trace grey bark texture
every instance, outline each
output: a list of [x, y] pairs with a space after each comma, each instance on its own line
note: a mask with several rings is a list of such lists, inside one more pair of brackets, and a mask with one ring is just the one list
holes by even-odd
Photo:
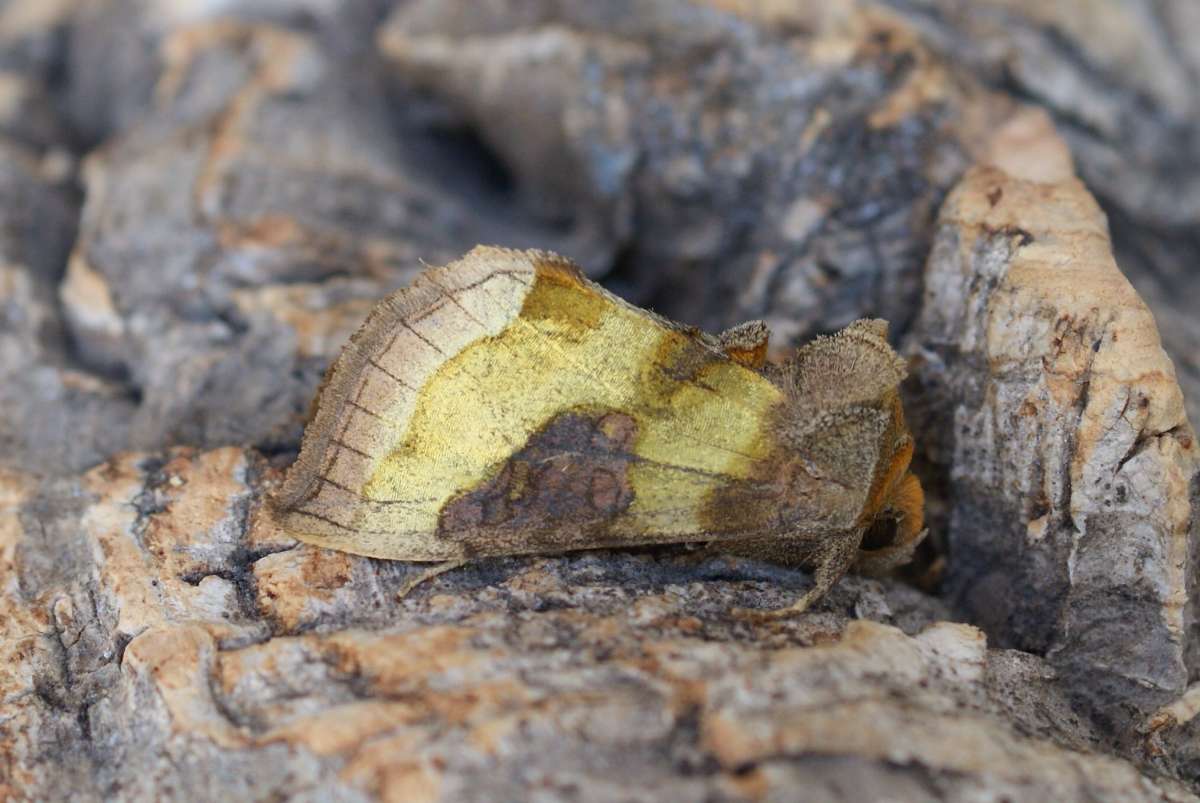
[[[18, 800], [869, 800], [1194, 800], [1200, 789], [1200, 637], [1195, 622], [1200, 496], [1195, 420], [1200, 408], [1200, 93], [1194, 4], [915, 0], [821, 2], [488, 0], [196, 2], [13, 0], [0, 4], [0, 637], [0, 797]], [[783, 607], [809, 586], [806, 574], [749, 561], [699, 560], [685, 548], [478, 562], [395, 599], [415, 567], [301, 546], [275, 527], [262, 503], [294, 456], [307, 408], [326, 367], [378, 297], [481, 243], [560, 250], [631, 301], [712, 330], [760, 316], [772, 326], [775, 352], [864, 315], [886, 317], [911, 369], [904, 396], [929, 501], [929, 543], [903, 579], [845, 578], [817, 608], [791, 621], [752, 624], [730, 615], [734, 606]]]

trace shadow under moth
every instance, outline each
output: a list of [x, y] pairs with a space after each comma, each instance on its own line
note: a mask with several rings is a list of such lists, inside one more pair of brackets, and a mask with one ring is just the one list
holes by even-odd
[[[814, 585], [793, 607], [756, 614], [777, 617], [802, 611], [824, 594], [855, 562], [863, 570], [878, 572], [907, 561], [923, 535], [923, 493], [908, 468], [913, 449], [897, 391], [906, 367], [886, 342], [886, 321], [861, 319], [833, 336], [816, 338], [780, 364], [766, 361], [768, 330], [762, 322], [744, 323], [715, 337], [635, 307], [588, 280], [571, 261], [551, 253], [478, 247], [459, 261], [423, 272], [410, 286], [381, 300], [332, 366], [322, 385], [296, 461], [271, 501], [280, 526], [304, 542], [362, 555], [439, 564], [416, 581], [474, 558], [697, 542], [719, 553], [814, 566]], [[864, 538], [874, 527], [882, 538], [883, 548], [864, 550]]]

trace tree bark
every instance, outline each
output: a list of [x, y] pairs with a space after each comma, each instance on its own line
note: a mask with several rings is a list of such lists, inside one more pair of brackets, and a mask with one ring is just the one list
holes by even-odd
[[[52, 3], [18, 0], [0, 10], [0, 609], [0, 796], [22, 799], [750, 800], [1195, 799], [1200, 737], [1195, 572], [1200, 536], [1198, 448], [1186, 411], [1200, 412], [1199, 256], [1200, 52], [1186, 34], [1200, 23], [1188, 0], [1125, 4], [927, 1], [766, 3], [737, 0], [412, 2]], [[844, 578], [826, 600], [796, 620], [750, 624], [730, 614], [735, 607], [785, 607], [809, 586], [804, 572], [669, 549], [476, 562], [396, 599], [417, 567], [299, 545], [273, 524], [262, 503], [292, 459], [320, 376], [376, 298], [480, 243], [561, 250], [629, 300], [714, 331], [756, 317], [771, 325], [775, 353], [862, 316], [886, 317], [911, 369], [904, 397], [929, 498], [930, 545], [904, 579]]]

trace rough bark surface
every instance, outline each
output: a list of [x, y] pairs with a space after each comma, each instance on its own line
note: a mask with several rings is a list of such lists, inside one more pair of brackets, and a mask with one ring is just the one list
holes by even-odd
[[1030, 2], [1023, 0], [845, 0], [829, 3], [698, 2], [574, 4], [543, 0], [505, 0], [485, 6], [417, 0], [396, 11], [380, 35], [380, 45], [406, 83], [431, 90], [500, 154], [533, 204], [578, 221], [600, 219], [607, 235], [625, 242], [622, 267], [642, 284], [633, 288], [673, 314], [715, 329], [762, 315], [780, 338], [792, 340], [841, 326], [866, 310], [892, 320], [897, 333], [907, 329], [920, 293], [920, 274], [937, 204], [1018, 100], [1049, 109], [1079, 163], [1080, 174], [1112, 215], [1119, 260], [1168, 325], [1164, 337], [1191, 398], [1200, 401], [1200, 318], [1191, 313], [1200, 291], [1196, 223], [1200, 218], [1200, 54], [1184, 32], [1194, 29], [1198, 16], [1189, 0], [1162, 3]]
[[12, 472], [3, 477], [3, 502], [9, 514], [0, 547], [8, 580], [0, 596], [6, 717], [0, 723], [1, 755], [10, 795], [46, 799], [261, 799], [518, 800], [532, 795], [581, 800], [708, 800], [790, 799], [801, 785], [816, 799], [968, 800], [980, 794], [1021, 799], [1152, 801], [1192, 799], [1178, 782], [1145, 777], [1130, 762], [1095, 751], [1104, 740], [1067, 704], [1050, 663], [1029, 654], [988, 649], [982, 631], [949, 621], [938, 602], [901, 584], [850, 578], [816, 612], [794, 622], [751, 626], [728, 615], [732, 605], [782, 605], [804, 585], [803, 574], [758, 565], [651, 555], [593, 555], [535, 561], [489, 561], [443, 578], [400, 603], [395, 594], [410, 567], [295, 544], [273, 528], [259, 501], [278, 474], [254, 453], [232, 449], [124, 457], [50, 486]]
[[993, 140], [993, 164], [971, 169], [943, 205], [927, 269], [922, 312], [908, 340], [914, 366], [910, 411], [924, 420], [922, 447], [949, 479], [947, 592], [970, 619], [985, 626], [998, 642], [1048, 655], [1076, 696], [1113, 726], [1179, 697], [1189, 683], [1189, 646], [1195, 637], [1195, 562], [1200, 548], [1190, 501], [1200, 454], [1171, 362], [1159, 342], [1152, 315], [1114, 262], [1104, 214], [1081, 182], [1071, 174], [1070, 161], [1044, 116], [1032, 112], [1008, 124]]
[[1119, 264], [1154, 309], [1189, 402], [1192, 421], [1200, 420], [1200, 317], [1195, 312], [1200, 294], [1200, 237], [1196, 223], [1200, 218], [1200, 47], [1193, 33], [1200, 24], [1200, 6], [1190, 0], [1164, 0], [1115, 3], [1088, 1], [1045, 3], [1032, 0], [987, 0], [965, 3], [954, 0], [886, 0], [886, 5], [921, 32], [922, 40], [939, 54], [979, 76], [985, 84], [1047, 109], [1071, 148], [1082, 178], [1108, 213]]
[[597, 4], [504, 0], [478, 12], [473, 5], [430, 1], [405, 4], [392, 16], [378, 38], [401, 80], [431, 93], [478, 132], [511, 169], [529, 207], [603, 225], [605, 237], [624, 243], [620, 268], [635, 298], [651, 300], [668, 313], [712, 329], [763, 316], [781, 343], [844, 325], [865, 312], [888, 319], [903, 332], [916, 309], [931, 223], [940, 199], [970, 162], [971, 133], [1004, 118], [1012, 103], [952, 79], [903, 24], [871, 9], [848, 8], [833, 12], [814, 4], [777, 15], [752, 3], [629, 2]]
[[[1200, 645], [1194, 617], [1200, 499], [1195, 437], [1183, 410], [1200, 411], [1200, 316], [1196, 315], [1200, 53], [1184, 33], [1199, 24], [1188, 0], [1138, 3], [910, 0], [821, 2], [492, 0], [476, 2], [16, 0], [0, 3], [0, 563], [0, 799], [774, 800], [1193, 800], [1200, 789]], [[805, 573], [670, 550], [483, 562], [443, 576], [401, 602], [394, 595], [416, 568], [297, 545], [266, 518], [262, 501], [294, 455], [306, 408], [327, 364], [377, 297], [479, 242], [560, 249], [631, 300], [712, 329], [764, 316], [778, 348], [864, 315], [885, 316], [913, 364], [906, 398], [929, 500], [931, 534], [918, 585], [847, 577], [817, 609], [794, 621], [752, 625], [730, 616], [732, 607], [782, 607], [809, 587]]]

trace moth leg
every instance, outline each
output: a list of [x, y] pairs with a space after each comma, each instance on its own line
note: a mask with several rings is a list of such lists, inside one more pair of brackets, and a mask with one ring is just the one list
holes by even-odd
[[464, 559], [451, 560], [436, 564], [420, 572], [414, 577], [406, 581], [396, 595], [396, 601], [401, 601], [418, 586], [440, 575], [465, 565], [468, 561]]
[[788, 618], [800, 615], [827, 593], [848, 570], [857, 556], [862, 536], [862, 532], [852, 532], [830, 538], [814, 548], [811, 553], [816, 564], [813, 575], [814, 586], [792, 605], [781, 609], [767, 610], [736, 608], [733, 612], [735, 616], [753, 621], [768, 621]]

